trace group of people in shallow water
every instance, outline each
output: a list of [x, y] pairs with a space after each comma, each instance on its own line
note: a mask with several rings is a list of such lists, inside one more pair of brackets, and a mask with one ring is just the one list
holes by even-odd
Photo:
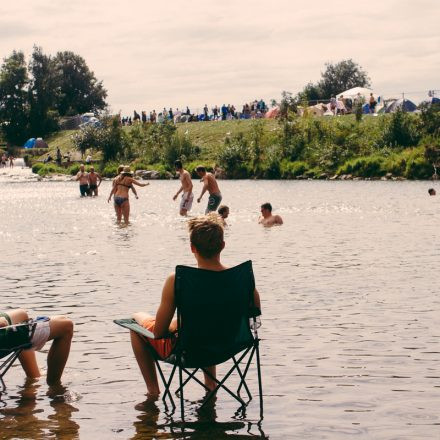
[[80, 164], [80, 170], [77, 174], [75, 180], [79, 182], [79, 186], [81, 197], [92, 196], [98, 196], [98, 189], [102, 181], [102, 177], [96, 172], [93, 166], [90, 167], [89, 172], [85, 172], [85, 166]]
[[[129, 166], [120, 165], [118, 169], [118, 175], [113, 179], [111, 192], [108, 197], [108, 204], [113, 199], [117, 222], [128, 224], [130, 212], [129, 192], [132, 191], [136, 198], [138, 198], [137, 192], [134, 186], [145, 187], [150, 183], [142, 183], [134, 178]], [[207, 205], [205, 210], [205, 214], [218, 211], [218, 214], [223, 223], [226, 224], [226, 219], [229, 215], [230, 211], [229, 207], [225, 205], [220, 205], [222, 198], [218, 183], [213, 173], [207, 171], [204, 166], [198, 166], [195, 170], [203, 185], [200, 195], [196, 200], [199, 204], [207, 191], [209, 195]], [[179, 208], [179, 212], [181, 216], [186, 216], [192, 208], [194, 198], [192, 181], [190, 172], [185, 170], [181, 161], [176, 159], [175, 164], [176, 173], [178, 173], [181, 185], [179, 189], [173, 197], [175, 201], [181, 193]], [[259, 221], [262, 225], [267, 226], [281, 225], [283, 222], [281, 216], [272, 214], [272, 207], [270, 203], [264, 203], [261, 207], [261, 216]], [[81, 189], [81, 177], [84, 173], [84, 166], [78, 174], [77, 180], [80, 180], [80, 191], [82, 196], [85, 189]]]
[[9, 163], [9, 167], [12, 168], [14, 167], [14, 156], [10, 154], [7, 157], [5, 153], [3, 153], [0, 158], [0, 168], [6, 168], [7, 166], [8, 161]]

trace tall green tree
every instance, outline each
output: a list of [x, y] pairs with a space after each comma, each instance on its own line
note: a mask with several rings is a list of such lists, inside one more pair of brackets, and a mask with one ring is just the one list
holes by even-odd
[[9, 57], [5, 58], [0, 71], [0, 128], [7, 142], [13, 144], [21, 144], [27, 139], [29, 132], [28, 122], [29, 110], [27, 91], [29, 79], [27, 72], [27, 68], [24, 54], [20, 51], [14, 51]]
[[351, 59], [338, 62], [337, 64], [326, 63], [326, 69], [322, 74], [322, 78], [319, 84], [319, 86], [323, 94], [328, 98], [335, 96], [345, 90], [355, 87], [370, 87], [371, 84], [367, 72], [362, 69], [362, 67]]
[[60, 87], [60, 98], [57, 103], [57, 110], [61, 116], [70, 115], [105, 109], [106, 105], [107, 91], [103, 88], [102, 81], [97, 80], [93, 72], [91, 71], [82, 57], [70, 51], [57, 52], [54, 60], [59, 77]]
[[309, 82], [297, 96], [296, 98], [297, 102], [329, 99], [346, 90], [355, 87], [370, 87], [371, 83], [367, 73], [360, 65], [351, 59], [347, 59], [334, 64], [330, 63], [326, 63], [324, 72], [321, 73], [321, 80], [316, 83]]
[[29, 65], [29, 71], [32, 76], [29, 89], [30, 119], [29, 117], [31, 133], [35, 136], [43, 136], [56, 130], [58, 126], [58, 114], [55, 108], [60, 95], [58, 81], [59, 76], [56, 70], [56, 66], [52, 58], [44, 54], [41, 47], [34, 46], [34, 48]]

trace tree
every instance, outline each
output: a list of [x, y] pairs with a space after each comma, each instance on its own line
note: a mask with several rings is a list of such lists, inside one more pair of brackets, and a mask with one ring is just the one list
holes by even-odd
[[325, 63], [326, 70], [321, 73], [321, 80], [315, 84], [310, 81], [296, 97], [296, 102], [319, 100], [327, 100], [348, 89], [355, 87], [370, 87], [371, 83], [367, 73], [362, 67], [351, 59], [338, 62], [337, 64]]
[[107, 92], [102, 85], [102, 81], [98, 81], [93, 73], [88, 67], [84, 59], [80, 56], [70, 51], [65, 51], [56, 53], [54, 60], [59, 77], [60, 87], [60, 98], [57, 103], [57, 110], [61, 116], [78, 114], [91, 111], [102, 110], [107, 106], [105, 99], [107, 96]]
[[58, 128], [58, 114], [55, 109], [59, 94], [58, 77], [54, 61], [50, 56], [45, 55], [40, 47], [34, 46], [34, 48], [29, 65], [29, 71], [32, 76], [29, 89], [30, 119], [30, 127], [31, 131], [34, 136], [43, 136], [54, 131]]
[[356, 63], [351, 59], [347, 59], [335, 64], [326, 63], [326, 70], [321, 74], [322, 78], [319, 84], [319, 86], [324, 96], [328, 98], [335, 96], [345, 90], [355, 87], [370, 87], [371, 83], [367, 73], [363, 70], [361, 66]]
[[29, 108], [27, 98], [28, 77], [25, 59], [23, 52], [14, 51], [9, 57], [5, 58], [0, 71], [0, 119], [1, 129], [7, 142], [14, 144], [22, 144], [27, 138], [29, 134], [28, 129], [28, 124]]

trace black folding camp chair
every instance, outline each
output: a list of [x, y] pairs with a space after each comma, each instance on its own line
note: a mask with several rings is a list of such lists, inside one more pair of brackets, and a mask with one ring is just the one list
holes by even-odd
[[[254, 305], [254, 294], [255, 284], [251, 260], [235, 267], [219, 272], [184, 266], [176, 266], [175, 291], [175, 299], [177, 310], [178, 335], [177, 342], [172, 354], [165, 360], [155, 357], [156, 365], [165, 388], [163, 396], [164, 403], [167, 397], [174, 409], [175, 405], [170, 389], [176, 369], [179, 377], [179, 386], [176, 392], [180, 398], [181, 416], [184, 421], [184, 387], [192, 379], [208, 391], [202, 403], [202, 407], [216, 394], [219, 389], [223, 389], [240, 403], [240, 408], [246, 407], [253, 397], [245, 380], [252, 362], [256, 360], [259, 393], [260, 417], [263, 418], [263, 402], [257, 319], [259, 312]], [[223, 363], [232, 360], [232, 365], [221, 380], [214, 378], [206, 368]], [[115, 320], [114, 322], [145, 336], [154, 337], [152, 333], [137, 324], [132, 320]], [[211, 391], [194, 375], [200, 370], [207, 374], [218, 385]], [[239, 375], [239, 385], [235, 392], [225, 385], [226, 381], [235, 372]], [[161, 361], [174, 365], [167, 380], [160, 365]], [[247, 402], [242, 398], [241, 393], [244, 388], [247, 395]], [[183, 381], [183, 372], [188, 376]]]
[[3, 392], [6, 388], [4, 377], [8, 371], [12, 366], [23, 350], [29, 349], [32, 345], [31, 340], [35, 331], [37, 323], [33, 321], [27, 322], [0, 328], [0, 383], [1, 385], [0, 392]]

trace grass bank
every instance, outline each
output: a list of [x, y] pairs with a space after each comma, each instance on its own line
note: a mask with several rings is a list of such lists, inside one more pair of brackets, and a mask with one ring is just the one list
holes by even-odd
[[[184, 123], [174, 126], [170, 124], [159, 124], [118, 128], [119, 145], [111, 145], [114, 156], [113, 160], [100, 163], [100, 171], [105, 176], [113, 176], [119, 163], [130, 163], [134, 169], [157, 170], [161, 177], [168, 178], [175, 159], [183, 158], [187, 168], [191, 170], [201, 163], [216, 169], [225, 178], [301, 179], [308, 178], [331, 178], [336, 176], [368, 178], [394, 177], [412, 179], [429, 179], [434, 172], [433, 161], [426, 153], [427, 149], [440, 152], [440, 134], [437, 129], [436, 118], [440, 121], [440, 109], [434, 115], [434, 122], [423, 114], [411, 114], [400, 112], [390, 115], [368, 116], [357, 122], [354, 116], [301, 118], [291, 115], [282, 120], [254, 120]], [[73, 139], [75, 131], [63, 131], [47, 139], [50, 153], [54, 157], [58, 147], [63, 154], [76, 149]], [[76, 171], [76, 165], [66, 169], [39, 165], [38, 173], [66, 172], [73, 175]], [[107, 154], [105, 147], [90, 150], [94, 159], [99, 160]]]

